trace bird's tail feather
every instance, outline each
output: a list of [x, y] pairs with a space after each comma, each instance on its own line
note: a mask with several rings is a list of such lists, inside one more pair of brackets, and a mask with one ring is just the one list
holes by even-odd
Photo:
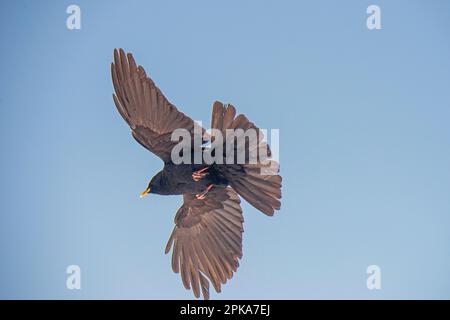
[[[225, 105], [216, 101], [213, 106], [211, 128], [221, 130], [224, 138], [224, 154], [226, 150], [226, 129], [244, 129], [242, 130], [254, 129], [257, 133], [257, 144], [252, 144], [247, 141], [240, 150], [235, 144], [234, 160], [237, 160], [239, 152], [245, 152], [245, 163], [236, 165], [236, 161], [231, 164], [226, 164], [217, 166], [221, 172], [229, 182], [230, 186], [242, 197], [253, 206], [267, 215], [272, 216], [275, 210], [279, 210], [281, 205], [281, 187], [282, 177], [278, 174], [279, 170], [278, 163], [270, 159], [271, 153], [269, 148], [263, 140], [263, 136], [259, 129], [242, 114], [235, 117], [236, 111], [234, 107], [230, 105]], [[251, 153], [256, 147], [259, 150], [266, 150], [262, 155], [258, 153], [252, 162], [248, 161]]]

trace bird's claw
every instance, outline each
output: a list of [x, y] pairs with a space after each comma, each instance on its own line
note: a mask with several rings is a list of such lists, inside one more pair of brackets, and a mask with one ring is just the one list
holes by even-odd
[[206, 198], [206, 194], [210, 191], [213, 186], [213, 184], [212, 184], [208, 186], [204, 191], [199, 194], [195, 195], [196, 199], [199, 200], [204, 200]]
[[209, 173], [205, 172], [208, 168], [209, 167], [206, 167], [202, 169], [194, 172], [192, 175], [192, 179], [197, 182], [201, 180], [203, 178], [207, 176], [208, 174]]
[[192, 175], [192, 179], [196, 182], [200, 181], [203, 178], [208, 174], [206, 173], [204, 174], [194, 174]]
[[195, 196], [197, 200], [204, 200], [206, 196], [207, 195], [202, 194], [198, 194]]

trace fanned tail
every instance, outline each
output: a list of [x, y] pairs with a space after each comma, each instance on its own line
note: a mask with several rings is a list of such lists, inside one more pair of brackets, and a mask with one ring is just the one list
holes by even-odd
[[[220, 102], [216, 101], [213, 106], [211, 128], [221, 130], [224, 138], [224, 157], [227, 157], [226, 149], [232, 138], [234, 141], [233, 146], [234, 150], [233, 165], [225, 160], [223, 165], [218, 165], [217, 168], [229, 182], [230, 186], [241, 196], [254, 207], [267, 215], [272, 216], [275, 210], [279, 210], [281, 205], [281, 187], [282, 179], [279, 173], [279, 166], [277, 162], [270, 159], [271, 153], [269, 148], [263, 140], [263, 134], [259, 129], [242, 114], [236, 116], [236, 109], [231, 105], [224, 105]], [[248, 129], [254, 129], [257, 134], [253, 140], [249, 139], [245, 140], [245, 144], [239, 146], [236, 142]], [[227, 129], [234, 129], [236, 136], [233, 137], [227, 136]], [[242, 152], [245, 152], [245, 161], [242, 163], [237, 161]]]

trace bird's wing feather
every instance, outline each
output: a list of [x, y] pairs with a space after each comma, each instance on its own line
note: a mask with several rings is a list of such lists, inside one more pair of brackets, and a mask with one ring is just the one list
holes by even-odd
[[239, 265], [238, 261], [242, 256], [242, 243], [243, 221], [242, 211], [239, 197], [231, 187], [221, 187], [215, 186], [207, 195], [205, 200], [198, 200], [192, 195], [184, 195], [184, 203], [178, 211], [175, 218], [175, 226], [166, 247], [167, 254], [173, 245], [172, 258], [172, 268], [175, 273], [181, 272], [182, 281], [186, 289], [192, 289], [196, 297], [200, 297], [200, 289], [205, 299], [209, 299], [209, 281], [217, 292], [221, 292], [221, 284], [225, 284], [227, 280], [231, 278]]
[[[131, 53], [126, 54], [122, 49], [114, 49], [114, 61], [111, 65], [111, 71], [113, 83], [115, 91], [113, 95], [113, 99], [118, 110], [123, 118], [131, 128], [133, 137], [143, 146], [158, 156], [166, 163], [170, 161], [171, 149], [178, 143], [171, 140], [171, 135], [174, 130], [182, 128], [188, 130], [193, 138], [194, 126], [199, 126], [193, 120], [181, 112], [167, 100], [161, 91], [146, 74], [142, 66], [137, 66]], [[204, 130], [199, 127], [198, 128], [203, 134]]]

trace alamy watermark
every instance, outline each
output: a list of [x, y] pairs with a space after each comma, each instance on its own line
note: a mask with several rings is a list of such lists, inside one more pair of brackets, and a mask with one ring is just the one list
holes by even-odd
[[380, 290], [381, 288], [381, 268], [377, 265], [369, 265], [366, 270], [367, 274], [369, 275], [366, 281], [366, 285], [369, 290], [375, 290], [373, 289]]
[[80, 30], [81, 28], [81, 10], [79, 6], [77, 5], [72, 4], [67, 7], [66, 12], [69, 15], [66, 20], [66, 27], [70, 30]]
[[366, 13], [370, 15], [367, 17], [366, 24], [368, 29], [371, 30], [380, 30], [381, 28], [381, 10], [379, 6], [377, 5], [371, 5], [367, 7]]
[[66, 272], [68, 276], [66, 280], [66, 288], [70, 290], [74, 290], [75, 289], [80, 290], [81, 288], [81, 268], [77, 265], [69, 265], [66, 270]]
[[279, 129], [270, 129], [270, 136], [271, 147], [269, 148], [266, 139], [269, 130], [263, 129], [249, 128], [244, 130], [243, 128], [221, 130], [217, 129], [209, 129], [204, 134], [200, 122], [196, 122], [193, 132], [183, 128], [174, 130], [171, 135], [171, 141], [176, 142], [171, 152], [171, 161], [175, 164], [221, 164], [260, 165], [262, 175], [272, 175], [277, 174], [278, 170], [279, 156]]

